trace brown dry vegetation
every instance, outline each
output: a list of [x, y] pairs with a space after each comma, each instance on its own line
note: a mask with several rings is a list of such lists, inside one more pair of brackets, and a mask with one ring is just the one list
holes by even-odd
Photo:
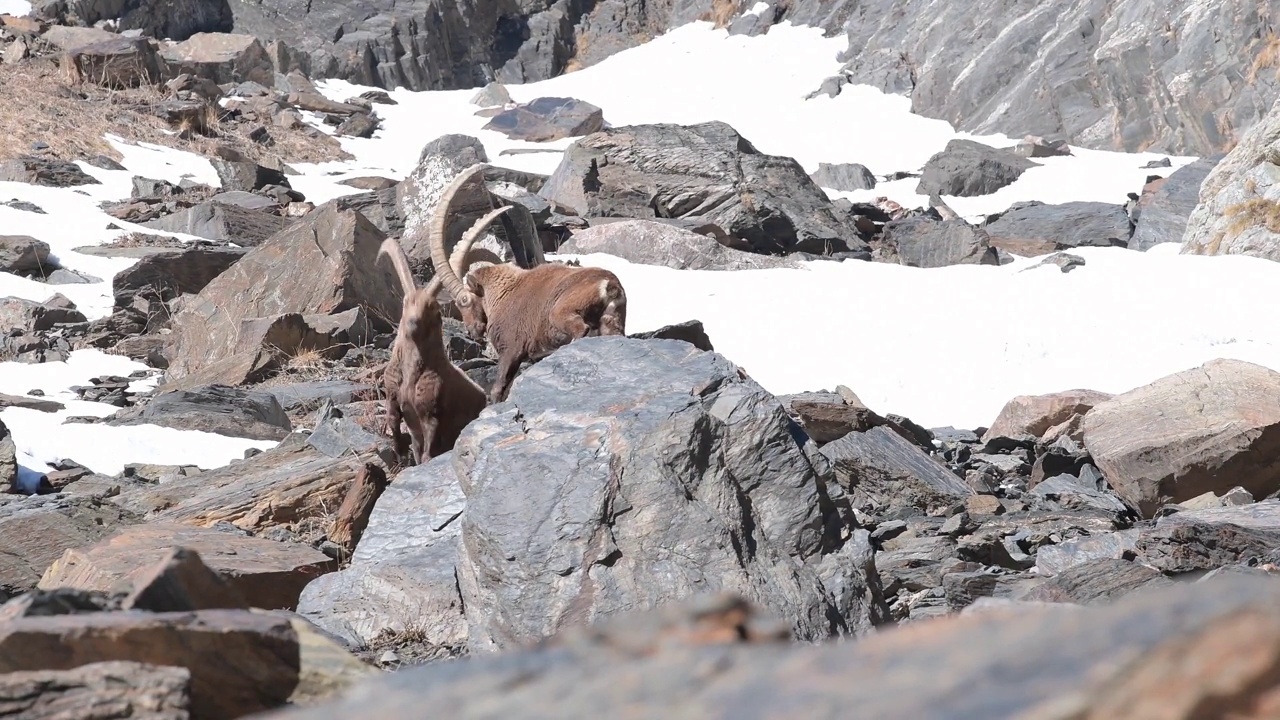
[[30, 154], [34, 143], [43, 142], [50, 148], [43, 152], [65, 160], [78, 160], [103, 155], [119, 161], [120, 155], [103, 137], [109, 133], [128, 140], [146, 142], [211, 156], [216, 145], [230, 145], [253, 160], [262, 161], [272, 157], [295, 162], [319, 162], [349, 158], [336, 141], [323, 133], [318, 136], [272, 126], [268, 129], [276, 144], [268, 147], [250, 140], [239, 129], [250, 130], [254, 125], [223, 122], [213, 107], [203, 122], [210, 125], [211, 136], [194, 133], [176, 134], [184, 128], [172, 127], [154, 112], [156, 107], [166, 99], [163, 85], [113, 90], [74, 80], [74, 74], [61, 68], [54, 57], [40, 57], [14, 64], [0, 62], [0, 159]]
[[1280, 203], [1262, 198], [1252, 198], [1231, 206], [1225, 210], [1224, 215], [1230, 222], [1228, 229], [1232, 235], [1237, 235], [1252, 227], [1264, 227], [1270, 232], [1280, 234]]
[[1248, 82], [1252, 83], [1256, 81], [1261, 71], [1272, 68], [1277, 68], [1275, 77], [1280, 80], [1280, 38], [1273, 33], [1269, 32], [1259, 42], [1260, 46], [1255, 56], [1247, 77]]

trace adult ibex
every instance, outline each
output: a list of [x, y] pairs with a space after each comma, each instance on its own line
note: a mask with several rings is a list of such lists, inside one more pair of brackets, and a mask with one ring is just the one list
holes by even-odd
[[[413, 463], [418, 464], [452, 449], [463, 428], [478, 416], [487, 403], [484, 391], [449, 360], [444, 344], [441, 309], [436, 297], [449, 273], [440, 270], [448, 267], [454, 277], [462, 269], [470, 246], [498, 216], [511, 208], [503, 207], [487, 213], [468, 230], [457, 246], [453, 258], [436, 267], [436, 275], [425, 288], [417, 288], [402, 246], [395, 238], [386, 238], [379, 252], [390, 257], [403, 290], [402, 312], [391, 354], [382, 379], [386, 400], [386, 419], [397, 453], [403, 461], [411, 439]], [[430, 228], [432, 246], [443, 246], [445, 222], [454, 196], [466, 179], [461, 176], [446, 188], [435, 210]], [[400, 428], [402, 418], [408, 426], [410, 438], [406, 439]]]
[[[497, 377], [489, 395], [491, 402], [502, 402], [522, 362], [539, 360], [572, 341], [589, 335], [625, 335], [626, 294], [616, 274], [602, 268], [547, 264], [525, 269], [511, 263], [476, 262], [462, 279], [459, 272], [448, 263], [444, 243], [444, 216], [436, 215], [433, 219], [430, 249], [437, 276], [452, 295], [470, 335], [478, 341], [488, 338], [498, 356]], [[485, 164], [474, 164], [457, 176], [464, 183], [485, 169]], [[454, 254], [464, 256], [480, 233], [475, 233], [459, 242]]]

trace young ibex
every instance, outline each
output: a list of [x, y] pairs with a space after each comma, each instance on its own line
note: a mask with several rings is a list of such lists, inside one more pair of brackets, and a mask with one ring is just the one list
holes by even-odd
[[[425, 288], [417, 288], [402, 246], [394, 237], [385, 240], [379, 252], [390, 257], [403, 290], [402, 312], [390, 359], [383, 374], [383, 386], [386, 397], [386, 421], [398, 455], [404, 460], [411, 438], [413, 463], [417, 464], [450, 450], [464, 427], [477, 417], [488, 403], [484, 391], [449, 360], [444, 346], [441, 309], [436, 297], [448, 273], [440, 270], [448, 267], [455, 276], [463, 267], [469, 247], [490, 224], [510, 207], [501, 207], [478, 219], [458, 244], [452, 258], [436, 268], [436, 275]], [[441, 238], [430, 237], [431, 244], [444, 246], [443, 230], [453, 197], [466, 178], [453, 182], [445, 191], [435, 210], [430, 232], [441, 232]], [[410, 438], [406, 439], [400, 428], [402, 417], [408, 426]]]
[[[546, 264], [527, 269], [508, 263], [476, 262], [465, 275], [465, 281], [447, 261], [444, 244], [444, 218], [437, 215], [433, 220], [430, 248], [433, 262], [444, 285], [452, 295], [470, 335], [478, 341], [488, 338], [498, 356], [497, 377], [490, 393], [491, 402], [502, 402], [522, 362], [539, 360], [572, 341], [589, 335], [625, 335], [626, 294], [617, 276], [606, 269], [555, 264]], [[458, 176], [463, 182], [484, 170], [485, 164], [475, 164]], [[455, 250], [464, 256], [478, 233], [461, 241]]]

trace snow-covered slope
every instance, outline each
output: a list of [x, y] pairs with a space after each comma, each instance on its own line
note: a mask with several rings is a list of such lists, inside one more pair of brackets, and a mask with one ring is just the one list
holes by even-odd
[[[776, 394], [847, 384], [877, 411], [902, 413], [927, 426], [987, 424], [1011, 395], [1083, 387], [1119, 392], [1214, 357], [1238, 357], [1280, 369], [1280, 328], [1263, 320], [1270, 289], [1280, 283], [1280, 264], [1240, 257], [1216, 258], [1177, 255], [1174, 244], [1144, 254], [1118, 249], [1080, 249], [1088, 264], [1065, 274], [1026, 258], [1002, 267], [965, 266], [926, 270], [859, 262], [814, 262], [800, 269], [701, 272], [639, 266], [608, 256], [583, 256], [582, 262], [614, 269], [628, 289], [630, 332], [694, 318], [702, 320], [717, 348]], [[861, 87], [846, 88], [838, 97], [803, 98], [839, 68], [840, 38], [823, 39], [817, 30], [780, 25], [761, 37], [735, 37], [697, 22], [576, 73], [540, 83], [508, 88], [516, 102], [543, 96], [570, 96], [599, 105], [610, 124], [725, 120], [765, 152], [793, 156], [810, 172], [821, 162], [859, 162], [877, 174], [916, 169], [956, 135], [946, 123], [910, 115], [908, 100]], [[0, 294], [42, 300], [57, 290], [74, 299], [91, 319], [111, 308], [110, 276], [133, 261], [73, 254], [71, 247], [108, 241], [133, 228], [96, 209], [98, 200], [126, 197], [133, 174], [176, 181], [184, 174], [216, 186], [216, 176], [203, 158], [163, 148], [117, 145], [125, 151], [124, 173], [84, 167], [104, 185], [60, 190], [0, 182], [0, 203], [11, 198], [35, 203], [49, 212], [43, 217], [0, 206], [0, 233], [32, 235], [49, 243], [63, 265], [103, 278], [99, 284], [54, 287], [0, 275]], [[400, 179], [413, 168], [422, 145], [448, 131], [480, 137], [495, 164], [549, 173], [570, 141], [535, 145], [479, 129], [487, 122], [468, 101], [475, 91], [395, 93], [396, 106], [377, 105], [385, 125], [372, 139], [342, 139], [357, 161], [299, 165], [291, 183], [317, 203], [357, 191], [336, 181], [371, 174]], [[25, 462], [35, 468], [64, 455], [110, 474], [129, 462], [186, 462], [213, 468], [266, 443], [146, 427], [59, 426], [65, 415], [109, 414], [116, 408], [75, 401], [56, 416], [10, 409], [0, 414], [12, 427]], [[1139, 191], [1149, 171], [1141, 167], [1160, 155], [1111, 153], [1074, 149], [1075, 156], [1044, 159], [1015, 183], [988, 197], [946, 199], [954, 209], [972, 219], [1022, 200], [1124, 202], [1126, 192]], [[0, 364], [0, 392], [20, 394], [37, 387], [64, 403], [75, 398], [64, 389], [100, 373], [125, 374], [144, 366], [101, 352], [78, 352], [68, 363]], [[847, 196], [860, 201], [883, 194], [909, 207], [925, 203], [908, 178]], [[329, 80], [321, 89], [339, 101], [367, 89]], [[989, 136], [972, 138], [999, 147], [1016, 139]], [[553, 151], [503, 156], [502, 150], [519, 148]], [[1175, 169], [1193, 158], [1171, 158]], [[104, 229], [113, 221], [125, 231]]]

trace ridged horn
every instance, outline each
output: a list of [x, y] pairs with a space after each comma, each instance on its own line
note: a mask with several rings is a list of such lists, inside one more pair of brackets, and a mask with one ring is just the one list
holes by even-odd
[[460, 188], [478, 174], [482, 173], [488, 166], [484, 163], [476, 163], [460, 172], [445, 189], [435, 208], [429, 226], [429, 244], [435, 275], [448, 290], [453, 297], [456, 305], [464, 307], [472, 303], [472, 297], [467, 293], [459, 276], [455, 272], [445, 251], [446, 229], [453, 199]]

